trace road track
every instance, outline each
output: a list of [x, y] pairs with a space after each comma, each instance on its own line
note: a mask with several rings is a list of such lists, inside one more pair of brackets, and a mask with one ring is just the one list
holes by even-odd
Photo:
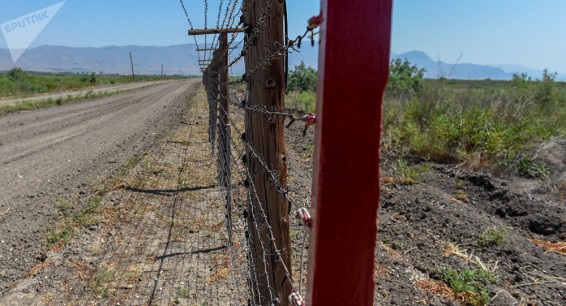
[[174, 82], [160, 83], [109, 97], [27, 112], [23, 112], [0, 117], [0, 297], [13, 282], [23, 278], [30, 269], [37, 264], [46, 238], [60, 217], [57, 202], [62, 200], [69, 201], [78, 211], [86, 204], [91, 191], [89, 185], [109, 175], [136, 155], [140, 154], [173, 125], [179, 122], [187, 97], [193, 93], [199, 80], [187, 80]]

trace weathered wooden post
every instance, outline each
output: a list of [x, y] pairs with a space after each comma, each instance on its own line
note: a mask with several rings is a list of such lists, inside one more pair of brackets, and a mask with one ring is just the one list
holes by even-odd
[[[251, 286], [258, 289], [255, 303], [262, 305], [288, 305], [288, 298], [292, 291], [290, 270], [291, 270], [288, 205], [284, 195], [278, 191], [275, 185], [270, 179], [270, 175], [255, 156], [256, 154], [263, 159], [270, 170], [277, 174], [282, 187], [287, 188], [287, 169], [284, 130], [284, 117], [272, 116], [264, 113], [248, 111], [245, 118], [246, 133], [244, 137], [254, 151], [248, 148], [246, 154], [248, 168], [257, 197], [252, 196], [248, 209], [248, 220], [250, 240], [254, 243], [253, 260], [257, 273], [257, 286]], [[242, 4], [244, 26], [247, 30], [245, 53], [246, 78], [248, 82], [248, 97], [245, 104], [250, 107], [258, 107], [271, 111], [282, 112], [284, 108], [284, 62], [282, 58], [273, 59], [261, 69], [255, 69], [256, 65], [285, 43], [283, 33], [283, 2], [267, 0], [247, 0]], [[259, 228], [253, 227], [255, 221]]]

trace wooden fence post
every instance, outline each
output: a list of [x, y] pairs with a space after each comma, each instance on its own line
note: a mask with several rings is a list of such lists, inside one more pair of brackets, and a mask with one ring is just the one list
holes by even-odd
[[[291, 271], [288, 205], [284, 195], [279, 192], [260, 162], [248, 147], [246, 154], [247, 165], [252, 178], [252, 183], [257, 194], [257, 200], [254, 196], [248, 206], [248, 233], [255, 246], [252, 251], [258, 280], [257, 286], [251, 286], [258, 289], [255, 304], [266, 305], [288, 305], [288, 298], [292, 291], [291, 280], [285, 268]], [[280, 46], [285, 44], [283, 33], [283, 1], [259, 0], [245, 0], [242, 5], [243, 9], [244, 25], [247, 29], [246, 44], [251, 46], [245, 50], [245, 63], [249, 94], [245, 104], [250, 107], [259, 107], [271, 111], [283, 112], [284, 108], [284, 61], [280, 58], [274, 59], [261, 69], [255, 69], [262, 59], [266, 58]], [[264, 113], [247, 111], [245, 119], [246, 133], [244, 138], [273, 172], [277, 174], [283, 188], [287, 188], [287, 169], [284, 130], [284, 118], [279, 116], [269, 116]], [[253, 227], [254, 221], [259, 225], [260, 231]], [[263, 211], [268, 217], [264, 221]], [[269, 236], [272, 231], [273, 237]]]
[[379, 160], [382, 100], [388, 77], [392, 0], [352, 0], [348, 1], [322, 0], [322, 21], [320, 35], [317, 106], [317, 120], [315, 142], [315, 161], [312, 203], [313, 207], [308, 267], [307, 305], [319, 306], [338, 305], [372, 305], [374, 289], [373, 275], [377, 226], [377, 213], [379, 202]]
[[[226, 223], [228, 230], [231, 234], [232, 219], [231, 212], [232, 212], [231, 201], [231, 172], [230, 174], [231, 143], [229, 119], [229, 115], [228, 68], [228, 41], [226, 32], [221, 32], [219, 35], [219, 50], [214, 52], [217, 57], [216, 59], [219, 63], [218, 71], [219, 73], [219, 105], [221, 110], [219, 116], [219, 132], [220, 136], [218, 145], [219, 145], [218, 151], [220, 156], [219, 160], [221, 164], [221, 187], [225, 187], [227, 192], [226, 193], [225, 205], [226, 211]], [[232, 240], [230, 233], [227, 241], [231, 246]]]
[[217, 51], [215, 51], [211, 62], [203, 72], [203, 82], [207, 93], [209, 104], [209, 140], [211, 144], [212, 155], [216, 154], [215, 153], [215, 148], [217, 136], [218, 110], [219, 84], [218, 59]]

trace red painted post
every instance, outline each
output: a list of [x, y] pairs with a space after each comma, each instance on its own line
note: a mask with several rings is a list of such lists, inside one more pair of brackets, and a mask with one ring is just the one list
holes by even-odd
[[373, 274], [377, 228], [377, 212], [379, 204], [379, 159], [382, 98], [388, 78], [392, 0], [322, 0], [323, 21], [320, 29], [319, 67], [315, 162], [313, 192], [313, 223], [309, 253], [307, 305], [319, 306], [338, 305], [372, 305], [374, 290]]

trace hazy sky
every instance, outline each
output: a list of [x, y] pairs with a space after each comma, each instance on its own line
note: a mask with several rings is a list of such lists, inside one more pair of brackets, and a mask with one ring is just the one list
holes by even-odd
[[[423, 51], [434, 59], [450, 63], [503, 64], [519, 64], [538, 69], [549, 68], [566, 74], [566, 0], [394, 0], [392, 52], [399, 53], [415, 50]], [[178, 0], [67, 0], [65, 4], [31, 46], [46, 45], [84, 46], [97, 47], [111, 45], [173, 45], [194, 42], [186, 34], [189, 27]], [[0, 24], [62, 1], [56, 0], [0, 0]], [[291, 37], [303, 32], [308, 18], [319, 12], [320, 1], [298, 0], [288, 0], [290, 32]], [[184, 0], [195, 27], [204, 27], [204, 0]], [[219, 0], [209, 0], [208, 27], [215, 27]], [[0, 41], [0, 48], [7, 48], [3, 37]]]

